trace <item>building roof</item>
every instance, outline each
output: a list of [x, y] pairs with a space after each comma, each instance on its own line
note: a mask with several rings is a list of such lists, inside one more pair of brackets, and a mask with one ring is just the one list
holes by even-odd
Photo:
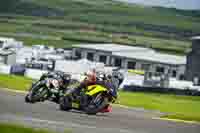
[[165, 54], [159, 53], [154, 50], [150, 48], [137, 47], [133, 46], [129, 46], [114, 44], [83, 44], [81, 45], [74, 45], [74, 47], [89, 49], [96, 50], [104, 51], [108, 52], [112, 52], [112, 55], [117, 56], [129, 58], [133, 59], [146, 61], [159, 63], [163, 64], [178, 65], [185, 65], [186, 63], [186, 57], [184, 56], [180, 56]]
[[185, 65], [186, 63], [186, 57], [184, 56], [180, 56], [165, 54], [160, 53], [156, 52], [145, 52], [147, 53], [139, 52], [114, 52], [113, 55], [118, 56], [129, 58], [133, 59], [146, 61], [159, 63], [163, 64], [178, 65]]
[[148, 48], [138, 47], [134, 46], [133, 48], [133, 46], [129, 46], [116, 44], [83, 44], [79, 45], [72, 45], [75, 47], [88, 49], [97, 50], [111, 52], [139, 52], [137, 51], [146, 52], [153, 51], [152, 49]]
[[15, 52], [13, 51], [8, 50], [4, 50], [0, 49], [0, 54], [1, 56], [5, 56], [13, 54], [15, 54]]

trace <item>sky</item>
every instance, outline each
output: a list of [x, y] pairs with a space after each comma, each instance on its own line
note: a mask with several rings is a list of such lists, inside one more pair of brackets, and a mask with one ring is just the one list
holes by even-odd
[[200, 0], [120, 0], [118, 1], [123, 1], [128, 2], [141, 4], [153, 6], [159, 6], [170, 7], [179, 9], [190, 10], [195, 10], [193, 9], [197, 10], [196, 9], [200, 10]]

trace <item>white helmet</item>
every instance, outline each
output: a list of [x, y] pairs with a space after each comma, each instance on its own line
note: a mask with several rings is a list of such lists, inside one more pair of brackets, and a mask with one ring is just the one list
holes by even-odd
[[93, 75], [93, 72], [90, 70], [86, 72], [86, 75], [89, 76]]

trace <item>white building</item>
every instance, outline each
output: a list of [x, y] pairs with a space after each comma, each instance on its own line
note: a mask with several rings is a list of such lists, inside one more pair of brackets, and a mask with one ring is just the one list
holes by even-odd
[[72, 57], [77, 58], [85, 58], [92, 61], [101, 62], [107, 65], [112, 66], [120, 67], [126, 69], [132, 69], [149, 70], [153, 72], [155, 72], [168, 73], [170, 69], [170, 73], [173, 78], [174, 77], [179, 78], [185, 74], [186, 57], [184, 56], [178, 56], [166, 54], [159, 53], [149, 48], [135, 47], [122, 45], [112, 44], [85, 44], [81, 45], [74, 45], [73, 48], [72, 53]]
[[12, 38], [0, 37], [0, 47], [1, 49], [10, 48], [19, 48], [23, 47], [23, 42], [15, 40], [16, 39]]

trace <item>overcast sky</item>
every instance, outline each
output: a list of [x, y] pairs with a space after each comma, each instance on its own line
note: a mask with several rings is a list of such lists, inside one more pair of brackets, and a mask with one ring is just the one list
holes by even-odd
[[142, 4], [154, 6], [158, 6], [171, 7], [181, 9], [200, 9], [200, 0], [118, 0], [121, 1], [127, 1], [129, 2]]

